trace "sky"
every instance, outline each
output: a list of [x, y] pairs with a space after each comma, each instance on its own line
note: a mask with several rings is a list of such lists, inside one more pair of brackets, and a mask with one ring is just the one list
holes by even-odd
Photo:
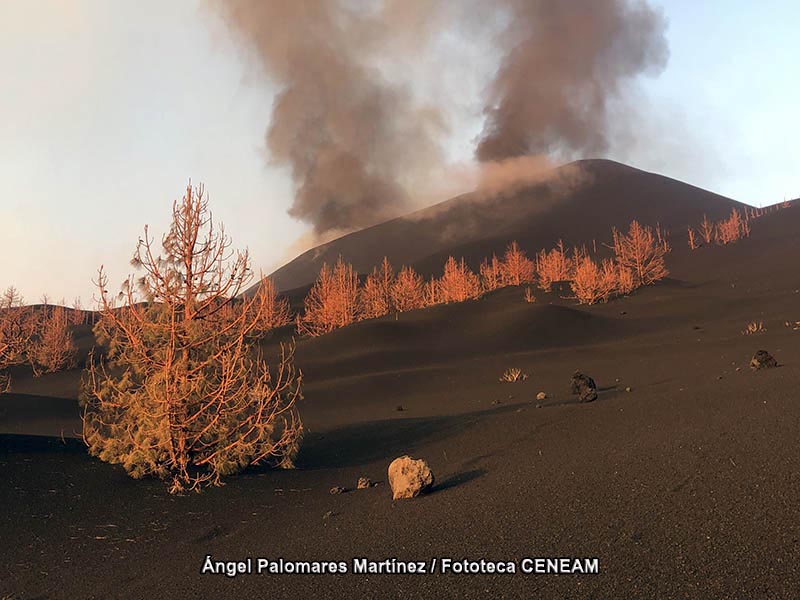
[[[236, 247], [249, 249], [254, 269], [268, 273], [304, 250], [308, 227], [286, 215], [294, 193], [287, 170], [270, 163], [263, 138], [277, 88], [259, 74], [203, 0], [108, 2], [104, 0], [0, 0], [0, 213], [4, 241], [0, 250], [0, 289], [13, 284], [31, 304], [46, 294], [52, 300], [81, 298], [83, 306], [93, 306], [97, 268], [104, 265], [113, 288], [134, 271], [128, 263], [145, 223], [160, 234], [168, 226], [172, 202], [180, 197], [189, 179], [206, 186], [215, 220], [223, 222]], [[658, 78], [644, 79], [637, 93], [654, 117], [626, 151], [606, 156], [648, 170], [655, 171], [754, 205], [769, 204], [800, 195], [798, 96], [800, 40], [793, 28], [800, 20], [800, 4], [795, 0], [735, 1], [653, 0], [668, 18], [669, 64]], [[481, 105], [474, 82], [465, 82], [445, 150], [452, 161], [470, 161], [481, 122]], [[469, 48], [468, 40], [458, 40], [448, 48]]]

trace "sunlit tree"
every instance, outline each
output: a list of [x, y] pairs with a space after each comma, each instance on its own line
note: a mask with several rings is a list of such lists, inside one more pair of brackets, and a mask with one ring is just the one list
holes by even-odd
[[230, 238], [213, 221], [202, 186], [194, 189], [189, 185], [182, 200], [173, 205], [171, 229], [157, 245], [146, 226], [131, 263], [144, 273], [139, 279], [127, 278], [116, 306], [108, 289], [107, 276], [101, 266], [98, 281], [102, 311], [94, 332], [104, 351], [89, 358], [82, 391], [84, 414], [83, 435], [91, 453], [105, 461], [123, 465], [132, 477], [157, 476], [167, 481], [172, 492], [201, 488], [254, 464], [266, 462], [285, 467], [291, 466], [303, 431], [296, 404], [301, 395], [301, 374], [293, 367], [293, 344], [282, 348], [276, 369], [270, 369], [257, 348], [257, 331], [267, 309], [264, 293], [242, 299], [232, 318], [221, 321], [217, 317], [252, 279], [247, 252], [232, 252]]

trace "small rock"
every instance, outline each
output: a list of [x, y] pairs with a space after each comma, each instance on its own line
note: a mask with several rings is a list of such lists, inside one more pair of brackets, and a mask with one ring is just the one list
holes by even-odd
[[541, 404], [537, 404], [536, 407], [537, 409], [542, 408], [543, 405]]
[[402, 405], [398, 405], [396, 408], [396, 411], [399, 412], [403, 412], [405, 410], [403, 406]]
[[357, 489], [365, 489], [369, 488], [373, 486], [373, 483], [369, 478], [365, 477], [360, 477], [358, 480], [357, 485]]
[[778, 366], [778, 364], [774, 357], [764, 350], [758, 350], [754, 355], [750, 362], [751, 369], [756, 370], [768, 368], [774, 368]]
[[335, 516], [335, 513], [332, 511], [327, 511], [323, 516], [323, 520], [327, 520]]
[[388, 477], [394, 500], [413, 498], [431, 489], [435, 480], [434, 476], [427, 463], [421, 459], [414, 459], [406, 455], [395, 459], [388, 467]]
[[737, 372], [741, 371], [741, 367], [736, 367], [735, 371]]
[[580, 399], [580, 402], [590, 402], [597, 399], [596, 384], [592, 378], [577, 371], [573, 375], [571, 381], [571, 390], [573, 395], [578, 395]]
[[625, 389], [626, 392], [632, 392], [632, 388], [629, 386], [628, 385]]
[[339, 486], [335, 486], [330, 489], [330, 493], [331, 495], [342, 494], [346, 492], [346, 488]]
[[536, 398], [537, 400], [542, 401], [546, 399], [547, 398], [547, 394], [545, 392], [541, 391], [537, 394]]

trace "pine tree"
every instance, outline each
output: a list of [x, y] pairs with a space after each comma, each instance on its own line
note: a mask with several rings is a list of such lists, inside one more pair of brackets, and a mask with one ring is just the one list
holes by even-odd
[[512, 285], [516, 286], [533, 281], [535, 269], [533, 263], [518, 246], [517, 242], [513, 241], [507, 248], [505, 252], [502, 264], [503, 281], [505, 285]]
[[637, 220], [631, 222], [627, 235], [614, 229], [613, 233], [614, 243], [614, 250], [617, 262], [621, 268], [629, 270], [633, 277], [633, 282], [636, 287], [649, 285], [667, 276], [668, 272], [664, 260], [666, 250], [663, 245], [659, 243], [651, 228], [640, 225]]
[[307, 334], [311, 336], [319, 336], [350, 324], [356, 320], [358, 309], [358, 277], [352, 266], [339, 257], [332, 270], [327, 264], [323, 264], [318, 278], [306, 297], [304, 314], [298, 318], [298, 331], [302, 334]]
[[416, 273], [411, 267], [403, 267], [397, 276], [392, 286], [391, 291], [392, 302], [395, 308], [399, 312], [403, 312], [420, 308], [425, 305], [425, 297], [424, 284], [421, 276]]
[[376, 268], [366, 279], [359, 295], [359, 312], [362, 319], [376, 318], [385, 315], [394, 310], [392, 295], [392, 287], [394, 283], [394, 274], [393, 269], [387, 257], [384, 257], [380, 269]]
[[90, 357], [83, 382], [84, 434], [90, 453], [108, 462], [122, 465], [132, 477], [155, 476], [168, 481], [171, 493], [219, 483], [221, 478], [263, 461], [289, 468], [297, 450], [303, 428], [295, 404], [301, 396], [301, 374], [293, 367], [293, 345], [282, 346], [279, 366], [272, 372], [256, 346], [258, 326], [266, 310], [263, 293], [244, 299], [232, 318], [221, 321], [218, 317], [252, 278], [247, 252], [232, 253], [223, 228], [214, 225], [202, 186], [194, 190], [190, 184], [182, 201], [174, 203], [169, 233], [162, 237], [160, 253], [146, 226], [131, 262], [145, 273], [138, 281], [130, 277], [122, 287], [123, 306], [115, 306], [108, 291], [107, 277], [101, 266], [98, 279], [102, 311], [94, 333], [106, 352]]
[[462, 302], [470, 299], [477, 298], [480, 294], [480, 282], [478, 278], [467, 266], [463, 258], [458, 262], [451, 256], [447, 261], [444, 268], [444, 272], [438, 283], [441, 296], [441, 301], [446, 303], [453, 302]]

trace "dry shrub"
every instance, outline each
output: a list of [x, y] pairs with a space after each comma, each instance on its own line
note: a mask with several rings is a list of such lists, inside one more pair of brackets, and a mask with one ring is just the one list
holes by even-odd
[[194, 190], [189, 186], [181, 202], [173, 205], [171, 231], [161, 239], [161, 253], [146, 229], [134, 255], [133, 264], [145, 272], [137, 282], [130, 277], [123, 286], [124, 307], [115, 309], [107, 291], [107, 278], [101, 267], [98, 282], [103, 312], [94, 332], [106, 351], [104, 355], [90, 357], [82, 388], [84, 439], [91, 453], [110, 463], [121, 464], [132, 477], [156, 476], [169, 482], [171, 493], [220, 483], [220, 478], [261, 462], [290, 467], [303, 431], [295, 403], [301, 396], [301, 374], [293, 367], [293, 345], [283, 348], [277, 368], [272, 372], [260, 354], [253, 336], [267, 309], [264, 293], [243, 299], [229, 320], [222, 322], [214, 318], [252, 278], [247, 252], [231, 254], [229, 238], [212, 221], [202, 187]]
[[73, 342], [70, 326], [70, 316], [64, 306], [49, 307], [45, 306], [35, 321], [36, 333], [31, 339], [27, 353], [27, 357], [35, 376], [67, 369], [74, 368], [77, 363], [77, 348]]
[[524, 298], [527, 303], [534, 303], [536, 302], [536, 298], [534, 294], [533, 293], [532, 288], [528, 286], [525, 291]]
[[573, 270], [573, 261], [568, 257], [564, 247], [563, 241], [559, 241], [556, 247], [552, 249], [548, 252], [544, 250], [540, 251], [536, 256], [535, 267], [539, 288], [548, 293], [551, 289], [552, 283], [571, 279]]
[[499, 379], [500, 382], [518, 382], [526, 380], [528, 377], [521, 369], [517, 368], [507, 368]]
[[767, 331], [764, 325], [763, 321], [752, 321], [747, 324], [745, 329], [740, 332], [744, 335], [752, 335], [761, 333], [765, 333]]
[[633, 278], [634, 287], [649, 285], [667, 276], [668, 272], [665, 264], [664, 257], [667, 251], [662, 243], [658, 241], [651, 228], [640, 224], [635, 220], [631, 222], [627, 235], [613, 229], [613, 247], [617, 263], [621, 268], [630, 272]]
[[375, 268], [371, 274], [367, 277], [359, 294], [359, 316], [363, 319], [376, 318], [385, 315], [394, 310], [392, 295], [392, 290], [395, 278], [393, 269], [387, 257], [384, 257], [380, 268]]
[[504, 285], [519, 285], [533, 281], [535, 270], [534, 264], [518, 246], [517, 242], [513, 241], [507, 248], [504, 255], [502, 263], [502, 278]]
[[392, 304], [398, 312], [403, 312], [420, 308], [425, 305], [425, 292], [422, 278], [411, 267], [402, 267], [391, 287], [391, 292]]
[[438, 283], [438, 291], [440, 295], [440, 301], [445, 303], [456, 302], [461, 302], [478, 297], [481, 292], [479, 279], [467, 266], [463, 258], [458, 262], [451, 256], [447, 261], [444, 268], [444, 272]]
[[327, 264], [323, 264], [318, 278], [306, 297], [304, 314], [298, 318], [298, 333], [319, 336], [352, 323], [356, 320], [358, 307], [358, 278], [351, 265], [346, 263], [340, 256], [332, 270]]

